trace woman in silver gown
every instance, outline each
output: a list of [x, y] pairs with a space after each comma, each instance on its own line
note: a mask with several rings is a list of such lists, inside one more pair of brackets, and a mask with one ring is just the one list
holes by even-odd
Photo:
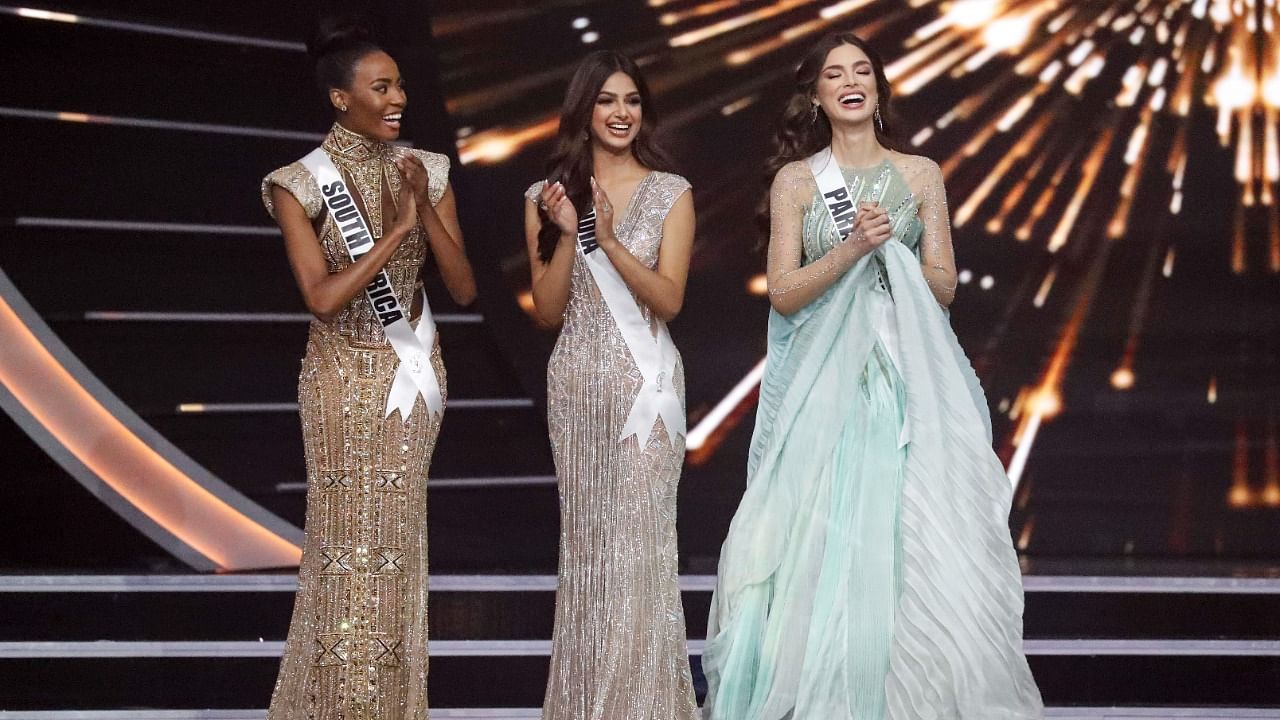
[[668, 165], [651, 140], [655, 120], [643, 79], [633, 62], [617, 53], [597, 52], [583, 60], [569, 85], [561, 116], [558, 147], [548, 164], [548, 181], [536, 183], [526, 194], [525, 225], [537, 319], [561, 331], [548, 367], [548, 424], [559, 484], [561, 511], [560, 561], [552, 658], [543, 714], [547, 720], [691, 720], [696, 717], [678, 580], [676, 536], [676, 498], [684, 451], [684, 372], [665, 326], [681, 309], [694, 231], [694, 210], [687, 180], [663, 170]]

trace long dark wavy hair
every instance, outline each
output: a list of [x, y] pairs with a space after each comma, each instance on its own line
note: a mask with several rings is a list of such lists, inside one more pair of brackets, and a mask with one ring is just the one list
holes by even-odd
[[[591, 209], [590, 177], [593, 173], [590, 125], [599, 92], [609, 77], [617, 72], [626, 73], [636, 85], [641, 99], [642, 122], [630, 149], [639, 162], [650, 170], [669, 171], [672, 165], [654, 139], [657, 120], [648, 87], [637, 65], [628, 57], [615, 51], [604, 50], [591, 53], [580, 62], [567, 88], [560, 116], [557, 146], [545, 165], [548, 182], [560, 181], [580, 218]], [[541, 224], [538, 237], [538, 252], [542, 262], [548, 262], [552, 258], [560, 237], [560, 230], [545, 211], [539, 209]]]
[[[892, 91], [886, 75], [881, 57], [866, 41], [852, 33], [829, 33], [819, 40], [806, 54], [796, 70], [794, 91], [785, 106], [772, 142], [772, 153], [766, 163], [765, 183], [770, 183], [778, 171], [789, 162], [806, 158], [828, 146], [832, 140], [832, 127], [825, 113], [819, 107], [815, 118], [813, 102], [820, 73], [830, 52], [841, 45], [852, 45], [862, 50], [870, 60], [875, 78], [881, 123], [872, 122], [877, 140], [882, 146], [892, 150], [901, 150], [893, 135], [896, 122], [892, 107]], [[768, 220], [768, 195], [766, 191], [760, 215], [766, 227]]]

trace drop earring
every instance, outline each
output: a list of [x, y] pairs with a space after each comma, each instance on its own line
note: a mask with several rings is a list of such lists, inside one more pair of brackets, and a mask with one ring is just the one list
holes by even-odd
[[811, 123], [816, 124], [818, 118], [818, 114], [819, 108], [817, 104], [813, 104], [811, 114]]
[[878, 105], [874, 114], [875, 120], [881, 132], [884, 132], [884, 126], [882, 118]]

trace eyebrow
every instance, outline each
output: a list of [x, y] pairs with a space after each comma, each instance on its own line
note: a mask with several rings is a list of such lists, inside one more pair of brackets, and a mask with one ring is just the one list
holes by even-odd
[[383, 77], [372, 80], [370, 84], [383, 83], [381, 82], [390, 83], [394, 81], [390, 78]]
[[[616, 97], [618, 94], [610, 91], [602, 90], [598, 92], [598, 96], [603, 95], [611, 96], [612, 97]], [[638, 95], [640, 94], [638, 90], [629, 91], [623, 94], [628, 96], [633, 95]]]

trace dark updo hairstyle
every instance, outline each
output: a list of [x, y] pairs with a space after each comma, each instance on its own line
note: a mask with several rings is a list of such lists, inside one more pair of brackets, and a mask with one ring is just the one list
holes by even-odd
[[[628, 75], [635, 84], [641, 99], [642, 123], [631, 146], [632, 153], [642, 165], [651, 170], [670, 171], [672, 166], [666, 155], [655, 142], [654, 136], [657, 120], [647, 85], [637, 65], [627, 56], [615, 51], [601, 50], [587, 55], [579, 64], [568, 86], [560, 115], [557, 146], [546, 164], [548, 183], [561, 182], [579, 217], [590, 211], [591, 203], [590, 177], [593, 173], [590, 125], [599, 92], [609, 77], [618, 71]], [[538, 237], [538, 252], [542, 262], [550, 262], [560, 238], [560, 230], [547, 213], [539, 208], [541, 226]]]
[[[862, 50], [870, 60], [875, 78], [881, 121], [872, 123], [879, 145], [892, 150], [901, 150], [893, 136], [895, 118], [892, 109], [892, 92], [880, 56], [866, 41], [851, 33], [829, 33], [819, 40], [806, 54], [796, 70], [794, 92], [788, 100], [772, 142], [773, 152], [766, 164], [766, 182], [770, 182], [779, 170], [789, 162], [806, 158], [829, 146], [832, 140], [832, 127], [825, 113], [820, 109], [814, 114], [813, 100], [816, 96], [818, 79], [830, 52], [841, 45], [852, 45]], [[768, 200], [767, 193], [762, 212], [767, 228]]]
[[315, 78], [320, 91], [327, 92], [331, 89], [350, 89], [356, 64], [368, 54], [384, 51], [373, 39], [372, 32], [363, 20], [349, 16], [329, 16], [321, 19], [314, 37], [306, 47], [315, 64]]

